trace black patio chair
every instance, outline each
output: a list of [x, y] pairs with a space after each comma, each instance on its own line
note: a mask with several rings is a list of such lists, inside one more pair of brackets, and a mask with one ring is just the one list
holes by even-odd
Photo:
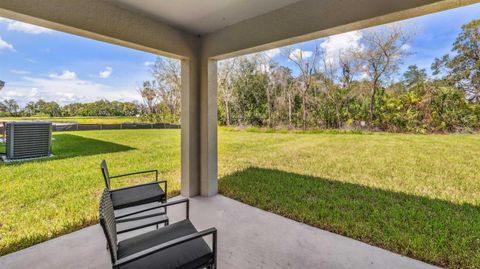
[[[120, 175], [110, 176], [107, 164], [105, 160], [102, 160], [100, 166], [105, 181], [106, 187], [110, 192], [110, 193], [113, 204], [114, 210], [122, 209], [135, 206], [143, 205], [156, 202], [163, 203], [167, 202], [167, 180], [158, 181], [158, 170], [149, 170], [129, 173]], [[147, 183], [115, 189], [111, 189], [110, 179], [129, 176], [143, 174], [147, 173], [155, 173], [155, 181]], [[160, 188], [160, 184], [164, 184], [164, 188]]]
[[[118, 242], [117, 236], [116, 223], [112, 201], [106, 189], [100, 201], [99, 212], [99, 219], [107, 241], [112, 263], [112, 268], [117, 269], [122, 269], [137, 268], [148, 269], [152, 268], [159, 269], [190, 269], [203, 268], [212, 269], [216, 268], [217, 260], [217, 230], [214, 228], [207, 229], [199, 232], [189, 220], [189, 199], [184, 199], [159, 205], [158, 208], [166, 207], [182, 203], [186, 203], [186, 219], [176, 223]], [[203, 237], [212, 235], [212, 248], [210, 248]]]

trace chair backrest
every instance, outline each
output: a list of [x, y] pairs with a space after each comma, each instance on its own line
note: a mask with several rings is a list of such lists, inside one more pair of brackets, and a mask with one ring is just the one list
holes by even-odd
[[102, 174], [104, 178], [106, 186], [107, 189], [110, 190], [110, 180], [109, 173], [106, 161], [104, 160], [102, 160], [100, 164], [100, 169], [101, 167]]
[[113, 206], [109, 190], [106, 187], [101, 197], [99, 208], [99, 220], [107, 240], [112, 262], [115, 263], [117, 259], [117, 235], [115, 218]]

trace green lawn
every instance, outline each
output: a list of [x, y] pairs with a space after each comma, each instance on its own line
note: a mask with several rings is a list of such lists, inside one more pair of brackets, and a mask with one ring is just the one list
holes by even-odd
[[0, 117], [0, 121], [4, 120], [15, 121], [40, 121], [63, 122], [84, 124], [117, 124], [138, 122], [142, 122], [141, 118], [133, 117]]
[[[431, 263], [451, 268], [480, 268], [480, 135], [327, 134], [273, 133], [252, 132], [221, 129], [219, 133], [219, 164], [220, 192], [230, 197], [266, 210]], [[180, 145], [180, 130], [123, 130], [119, 131], [90, 131], [56, 134], [54, 145], [56, 159], [0, 166], [0, 185], [4, 189], [0, 194], [0, 216], [0, 254], [5, 254], [96, 222], [97, 214], [97, 200], [104, 184], [98, 166], [102, 157], [108, 160], [113, 174], [143, 169], [158, 168], [163, 178], [167, 178], [174, 194], [179, 189]]]

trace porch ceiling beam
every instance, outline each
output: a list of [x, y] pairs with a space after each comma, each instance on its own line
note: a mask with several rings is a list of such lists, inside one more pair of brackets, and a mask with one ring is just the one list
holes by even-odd
[[11, 0], [0, 0], [0, 16], [46, 27], [57, 30], [116, 44], [176, 58], [180, 58], [196, 56], [199, 46], [199, 38], [192, 34], [187, 33], [147, 17], [111, 4], [102, 0], [31, 0], [27, 1]]
[[304, 0], [271, 12], [233, 25], [202, 37], [202, 50], [204, 55], [217, 60], [240, 55], [292, 44], [299, 42], [364, 28], [427, 14], [478, 2], [478, 0]]

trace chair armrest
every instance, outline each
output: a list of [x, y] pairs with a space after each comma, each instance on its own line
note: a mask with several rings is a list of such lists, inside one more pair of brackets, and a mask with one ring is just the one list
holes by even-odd
[[165, 196], [166, 197], [168, 192], [167, 187], [167, 181], [165, 180], [161, 180], [163, 181], [158, 181], [146, 183], [135, 185], [124, 187], [115, 189], [111, 189], [108, 191], [112, 192], [133, 188], [140, 187], [138, 186], [143, 186], [157, 184], [164, 184], [164, 188]]
[[119, 216], [114, 219], [118, 219], [117, 220], [122, 218], [134, 215], [152, 210], [163, 208], [165, 208], [169, 206], [176, 205], [182, 203], [186, 203], [186, 219], [189, 219], [189, 200], [188, 198], [184, 198], [182, 199], [166, 203], [164, 203], [160, 205], [145, 209]]
[[137, 260], [142, 258], [156, 253], [183, 243], [199, 238], [212, 234], [213, 238], [212, 240], [213, 242], [213, 251], [215, 263], [216, 265], [216, 250], [217, 232], [216, 228], [210, 228], [205, 230], [178, 238], [169, 241], [158, 245], [154, 247], [141, 251], [118, 260], [114, 264], [114, 268]]
[[155, 178], [157, 182], [158, 180], [158, 170], [147, 170], [143, 171], [135, 172], [130, 173], [117, 175], [115, 176], [111, 176], [109, 177], [110, 179], [115, 178], [123, 177], [128, 176], [141, 174], [150, 173], [155, 173]]
[[[159, 181], [158, 178], [159, 173], [158, 170], [154, 169], [156, 170], [148, 170], [123, 174], [112, 176], [108, 177], [111, 179], [129, 176], [141, 174], [150, 173], [155, 173], [155, 182], [162, 184], [163, 182], [164, 186], [165, 195], [166, 197], [168, 193], [167, 186], [167, 181], [165, 180]], [[126, 189], [127, 189], [131, 187], [139, 186], [141, 185], [134, 185], [136, 186], [132, 186], [118, 189], [115, 190]], [[146, 183], [149, 184], [151, 183]], [[147, 184], [142, 184], [145, 185]]]
[[168, 190], [167, 189], [167, 180], [164, 180], [158, 181], [158, 177], [156, 181], [159, 184], [164, 184], [165, 202], [166, 201], [167, 201]]
[[159, 182], [148, 182], [150, 183], [146, 183], [130, 186], [114, 189], [108, 190], [111, 192], [119, 191], [128, 189], [135, 188], [140, 186], [153, 185], [159, 184]]

